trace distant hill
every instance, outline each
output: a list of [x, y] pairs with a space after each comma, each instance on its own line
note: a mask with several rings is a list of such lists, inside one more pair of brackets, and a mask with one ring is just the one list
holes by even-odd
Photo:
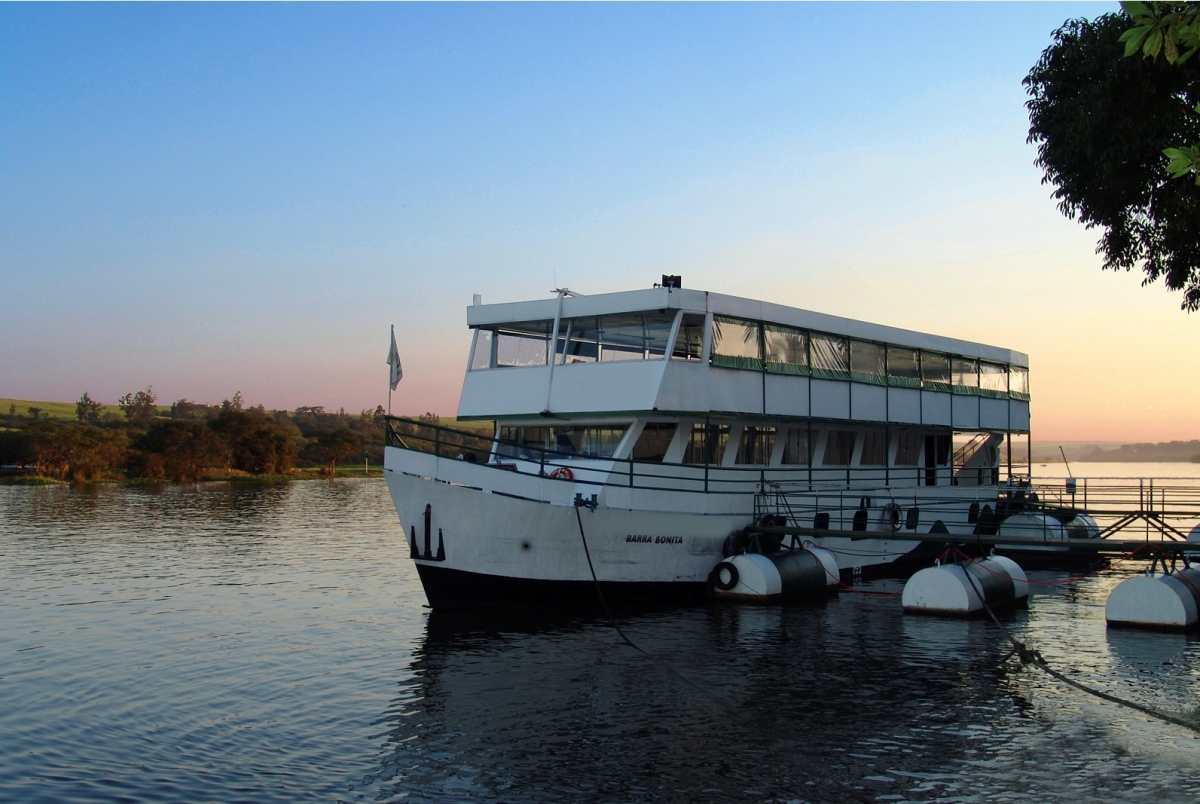
[[1200, 440], [1152, 443], [1142, 443], [1124, 444], [1114, 449], [1097, 448], [1076, 459], [1086, 462], [1193, 462], [1200, 463]]

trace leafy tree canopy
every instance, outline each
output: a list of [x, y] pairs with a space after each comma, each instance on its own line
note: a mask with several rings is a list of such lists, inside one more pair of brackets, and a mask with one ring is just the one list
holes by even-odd
[[1129, 4], [1121, 11], [1091, 20], [1070, 20], [1053, 34], [1053, 41], [1025, 79], [1031, 123], [1029, 141], [1038, 147], [1037, 165], [1045, 171], [1044, 182], [1055, 185], [1054, 197], [1065, 216], [1104, 230], [1098, 248], [1105, 269], [1142, 270], [1145, 284], [1161, 278], [1168, 289], [1183, 291], [1183, 309], [1200, 310], [1200, 185], [1171, 177], [1192, 173], [1188, 144], [1200, 142], [1200, 58], [1195, 58], [1196, 3]]

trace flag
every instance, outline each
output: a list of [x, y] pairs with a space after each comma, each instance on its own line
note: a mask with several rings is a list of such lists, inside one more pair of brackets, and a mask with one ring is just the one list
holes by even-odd
[[391, 346], [388, 358], [388, 362], [390, 369], [390, 389], [394, 391], [403, 375], [402, 367], [399, 357], [394, 331], [394, 324], [391, 331]]

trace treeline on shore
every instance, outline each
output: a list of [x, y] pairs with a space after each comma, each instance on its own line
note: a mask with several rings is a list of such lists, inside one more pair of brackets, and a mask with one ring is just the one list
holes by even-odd
[[122, 414], [113, 415], [86, 393], [77, 401], [75, 421], [59, 421], [43, 418], [35, 407], [22, 414], [11, 404], [6, 419], [0, 412], [0, 466], [45, 477], [80, 482], [122, 478], [138, 478], [187, 482], [240, 475], [285, 476], [300, 468], [319, 468], [323, 474], [332, 475], [338, 463], [370, 461], [379, 465], [383, 460], [384, 411], [381, 406], [356, 415], [315, 406], [286, 411], [244, 406], [240, 392], [216, 406], [179, 399], [166, 410], [159, 407], [152, 387], [124, 395], [118, 404]]
[[1084, 455], [1080, 460], [1088, 462], [1193, 462], [1200, 463], [1200, 440], [1145, 443], [1124, 444], [1114, 449], [1106, 449], [1098, 448]]

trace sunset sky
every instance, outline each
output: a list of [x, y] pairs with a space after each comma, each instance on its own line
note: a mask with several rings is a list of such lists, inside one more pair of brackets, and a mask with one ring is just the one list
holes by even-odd
[[388, 329], [394, 322], [406, 373], [393, 402], [396, 411], [454, 413], [469, 345], [464, 310], [474, 292], [493, 302], [542, 297], [558, 284], [586, 293], [647, 287], [665, 273], [681, 274], [685, 285], [1015, 348], [1031, 355], [1034, 439], [1159, 440], [1200, 438], [1200, 315], [1181, 312], [1179, 295], [1099, 268], [1097, 234], [1061, 216], [1033, 163], [1021, 81], [1064, 19], [1113, 11], [1117, 4], [290, 5], [0, 5], [0, 397], [72, 401], [85, 390], [104, 402], [152, 383], [161, 400], [218, 401], [240, 389], [250, 404], [371, 408], [386, 400]]

